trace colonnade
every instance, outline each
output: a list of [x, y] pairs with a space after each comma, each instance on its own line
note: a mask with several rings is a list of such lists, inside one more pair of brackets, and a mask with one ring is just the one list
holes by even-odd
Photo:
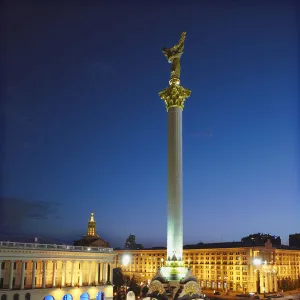
[[[83, 263], [88, 262], [88, 271], [87, 275], [88, 279], [85, 285], [97, 285], [101, 284], [105, 285], [108, 284], [112, 284], [113, 276], [113, 263], [97, 261], [78, 261], [72, 260], [71, 277], [71, 286], [74, 287], [76, 281], [76, 286], [83, 286]], [[46, 288], [46, 283], [47, 277], [45, 276], [52, 274], [52, 287], [56, 287], [58, 286], [62, 288], [66, 286], [66, 266], [67, 260], [60, 260], [62, 263], [62, 268], [60, 272], [61, 276], [58, 276], [57, 267], [58, 260], [56, 260], [52, 261], [52, 268], [47, 268], [48, 260], [42, 260], [42, 288]], [[8, 288], [13, 290], [14, 286], [15, 269], [14, 265], [16, 261], [11, 260], [9, 261], [0, 261], [0, 279], [4, 274], [1, 274], [3, 271], [1, 268], [2, 262], [9, 263], [9, 267], [8, 271], [9, 273]], [[21, 261], [17, 260], [21, 263], [21, 267], [20, 290], [24, 289], [26, 273], [26, 264], [29, 260], [23, 260]], [[32, 262], [31, 277], [31, 287], [32, 289], [36, 288], [36, 274], [37, 260], [30, 260]], [[76, 273], [77, 275], [79, 272], [79, 278], [75, 280], [75, 263], [79, 263], [79, 268]], [[61, 281], [59, 285], [57, 285], [57, 280]], [[94, 275], [92, 278], [92, 274]]]
[[[256, 282], [259, 281], [260, 293], [270, 293], [275, 292], [278, 290], [277, 281], [277, 273], [267, 269], [263, 269], [260, 271], [256, 270]], [[256, 292], [258, 292], [257, 289]]]

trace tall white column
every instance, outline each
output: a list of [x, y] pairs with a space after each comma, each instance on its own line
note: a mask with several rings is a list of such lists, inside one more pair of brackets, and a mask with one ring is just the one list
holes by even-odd
[[113, 284], [113, 264], [111, 263], [109, 264], [110, 268], [110, 280], [109, 278], [110, 284]]
[[45, 288], [46, 286], [46, 261], [43, 261], [43, 267], [42, 282], [42, 288]]
[[183, 246], [183, 230], [182, 207], [182, 109], [178, 107], [172, 107], [168, 109], [168, 208], [167, 241], [167, 258], [170, 259], [175, 255], [177, 259], [182, 258]]
[[103, 264], [101, 261], [99, 264], [99, 282], [102, 283], [103, 283]]
[[72, 261], [72, 265], [71, 276], [71, 286], [74, 287], [74, 273], [75, 261]]
[[98, 267], [99, 263], [97, 262], [95, 262], [95, 285], [98, 285]]
[[37, 262], [35, 261], [33, 261], [32, 268], [32, 289], [36, 288], [35, 287], [35, 283], [36, 271], [36, 266]]
[[104, 262], [103, 269], [103, 284], [105, 285], [107, 284], [108, 274], [108, 269], [107, 265], [109, 264], [105, 263]]
[[89, 287], [91, 283], [91, 273], [92, 269], [91, 268], [92, 262], [90, 261], [87, 263], [89, 264], [88, 269], [88, 283]]
[[264, 274], [265, 288], [265, 292], [268, 293], [269, 291], [269, 285], [268, 272], [267, 274], [266, 269]]
[[52, 287], [55, 287], [56, 285], [56, 276], [57, 262], [55, 261], [53, 261], [53, 272], [52, 283]]
[[10, 273], [9, 277], [10, 275], [9, 280], [9, 289], [12, 289], [13, 288], [13, 284], [14, 270], [14, 263], [15, 263], [14, 261], [10, 261]]
[[62, 271], [61, 286], [64, 287], [65, 287], [66, 270], [66, 263], [64, 260], [62, 263]]
[[274, 291], [277, 292], [278, 290], [277, 275], [277, 273], [274, 273]]
[[25, 261], [22, 261], [21, 277], [20, 289], [24, 289], [24, 285], [25, 273]]
[[260, 293], [264, 293], [265, 289], [264, 282], [264, 275], [263, 273], [264, 271], [261, 267], [260, 272]]
[[82, 285], [83, 269], [82, 271], [84, 263], [80, 261], [79, 262], [79, 280], [78, 284], [80, 288]]
[[273, 292], [273, 275], [271, 271], [269, 274], [269, 280], [270, 278], [269, 283], [269, 292]]

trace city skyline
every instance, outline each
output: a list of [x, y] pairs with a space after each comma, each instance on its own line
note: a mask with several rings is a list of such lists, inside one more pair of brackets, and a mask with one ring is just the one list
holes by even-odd
[[[171, 45], [185, 29], [188, 33], [182, 67], [182, 83], [194, 92], [183, 113], [183, 198], [184, 244], [202, 242], [232, 241], [255, 232], [264, 232], [279, 235], [285, 245], [289, 234], [297, 232], [300, 225], [298, 214], [300, 208], [299, 173], [299, 113], [297, 101], [299, 97], [299, 46], [297, 42], [297, 3], [293, 1], [240, 2], [234, 1], [203, 1], [199, 4], [185, 6], [183, 14], [179, 4], [172, 7], [163, 4], [126, 6], [121, 4], [117, 9], [109, 5], [90, 7], [54, 5], [14, 7], [8, 4], [5, 15], [5, 78], [4, 84], [5, 114], [5, 135], [3, 153], [3, 177], [1, 197], [1, 234], [44, 236], [60, 239], [74, 240], [84, 234], [90, 212], [94, 211], [98, 235], [117, 247], [131, 233], [136, 234], [137, 242], [149, 246], [162, 246], [166, 244], [167, 177], [167, 112], [157, 93], [168, 85], [169, 69], [160, 50], [165, 45]], [[166, 26], [175, 17], [179, 23]]]

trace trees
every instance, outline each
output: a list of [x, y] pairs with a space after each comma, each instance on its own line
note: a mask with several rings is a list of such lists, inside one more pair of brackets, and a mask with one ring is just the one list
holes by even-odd
[[116, 268], [114, 269], [113, 270], [113, 283], [115, 287], [117, 292], [119, 292], [121, 286], [124, 285], [124, 276], [122, 272], [121, 268]]
[[149, 289], [147, 285], [145, 285], [142, 289], [141, 291], [142, 297], [146, 297], [147, 293], [148, 293]]
[[133, 291], [135, 293], [136, 297], [140, 295], [141, 291], [141, 289], [137, 282], [135, 278], [135, 276], [133, 276], [130, 281], [129, 284], [129, 290]]
[[297, 279], [291, 279], [291, 277], [285, 277], [280, 280], [278, 280], [278, 289], [280, 290], [287, 291], [294, 290], [298, 288], [300, 288], [300, 277]]

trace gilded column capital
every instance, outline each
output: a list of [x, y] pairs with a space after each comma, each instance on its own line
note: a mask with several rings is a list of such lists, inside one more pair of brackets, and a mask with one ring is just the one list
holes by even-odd
[[167, 111], [172, 107], [177, 107], [183, 110], [184, 106], [184, 103], [189, 96], [190, 98], [191, 92], [192, 91], [181, 86], [179, 80], [175, 82], [171, 79], [170, 82], [170, 86], [159, 93], [160, 98], [165, 102]]

